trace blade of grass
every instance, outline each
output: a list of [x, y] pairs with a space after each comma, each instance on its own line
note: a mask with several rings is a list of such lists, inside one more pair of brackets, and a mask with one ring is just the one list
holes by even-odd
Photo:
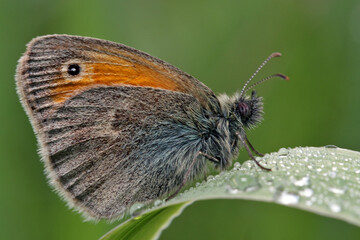
[[123, 223], [111, 231], [102, 238], [107, 240], [124, 239], [134, 240], [141, 239], [156, 239], [164, 228], [169, 225], [173, 218], [179, 215], [186, 206], [196, 200], [219, 199], [246, 199], [250, 200], [272, 202], [301, 209], [334, 218], [340, 219], [356, 225], [360, 226], [360, 153], [330, 146], [320, 148], [310, 147], [290, 149], [281, 149], [276, 153], [267, 154], [263, 157], [258, 159], [262, 165], [271, 168], [271, 172], [261, 170], [251, 161], [247, 161], [241, 166], [237, 162], [232, 170], [225, 171], [213, 177], [208, 177], [207, 181], [202, 182], [180, 194], [171, 200], [143, 211], [143, 215], [131, 219]]

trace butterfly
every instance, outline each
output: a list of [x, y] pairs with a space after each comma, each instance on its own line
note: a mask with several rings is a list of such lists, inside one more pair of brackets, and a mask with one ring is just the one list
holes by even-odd
[[270, 170], [259, 163], [251, 152], [260, 155], [247, 139], [245, 130], [261, 122], [263, 110], [262, 98], [253, 91], [250, 96], [244, 94], [256, 85], [273, 77], [288, 78], [281, 74], [274, 74], [248, 87], [249, 83], [256, 74], [271, 58], [281, 56], [277, 52], [267, 58], [245, 85], [240, 92], [231, 97], [224, 95], [217, 97], [211, 89], [190, 75], [171, 65], [146, 53], [124, 45], [94, 38], [65, 35], [47, 35], [33, 39], [27, 46], [27, 50], [19, 61], [16, 72], [16, 81], [18, 94], [25, 110], [30, 119], [39, 144], [39, 149], [50, 183], [69, 204], [90, 219], [114, 219], [122, 215], [132, 205], [137, 202], [146, 203], [165, 196], [170, 198], [176, 195], [186, 183], [206, 175], [209, 161], [220, 170], [226, 170], [238, 155], [240, 146], [244, 146], [255, 163], [264, 170]]

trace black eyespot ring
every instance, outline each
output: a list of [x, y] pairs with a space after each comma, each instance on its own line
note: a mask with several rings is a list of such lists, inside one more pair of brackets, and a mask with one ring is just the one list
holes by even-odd
[[81, 69], [79, 65], [77, 64], [71, 64], [68, 66], [68, 70], [67, 71], [69, 75], [75, 76], [79, 74]]

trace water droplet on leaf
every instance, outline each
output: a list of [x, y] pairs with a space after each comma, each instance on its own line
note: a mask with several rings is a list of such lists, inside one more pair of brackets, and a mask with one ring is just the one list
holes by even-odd
[[214, 176], [210, 175], [208, 176], [207, 177], [207, 181], [210, 181], [214, 179]]
[[279, 156], [286, 156], [290, 153], [289, 152], [286, 148], [281, 148], [281, 150], [280, 148], [278, 152]]
[[233, 193], [233, 194], [238, 192], [241, 191], [249, 192], [258, 190], [260, 188], [260, 184], [257, 178], [258, 177], [255, 177], [250, 175], [238, 176], [240, 175], [235, 175], [228, 180], [228, 188], [230, 189], [227, 189], [229, 193]]
[[341, 206], [335, 203], [332, 203], [328, 205], [331, 211], [335, 213], [339, 213], [341, 210]]
[[141, 203], [135, 203], [130, 207], [129, 212], [133, 217], [140, 215], [141, 213], [144, 209], [145, 205]]
[[339, 188], [333, 187], [329, 187], [328, 190], [333, 193], [337, 195], [341, 195], [345, 193], [346, 189]]
[[284, 191], [279, 192], [275, 193], [275, 201], [281, 204], [287, 205], [291, 205], [298, 204], [300, 199], [300, 198], [297, 194], [291, 193]]
[[325, 145], [327, 146], [323, 146], [326, 148], [339, 148], [335, 145]]
[[309, 176], [305, 176], [299, 179], [297, 179], [293, 177], [292, 176], [291, 180], [295, 186], [299, 187], [303, 187], [311, 185], [310, 184], [310, 178]]
[[309, 188], [306, 188], [300, 191], [299, 192], [300, 195], [306, 197], [311, 197], [313, 194], [313, 190]]
[[155, 199], [154, 206], [156, 207], [160, 206], [163, 202], [163, 200], [157, 199], [156, 201]]
[[241, 165], [239, 162], [235, 162], [234, 165], [234, 170], [236, 170], [240, 169]]

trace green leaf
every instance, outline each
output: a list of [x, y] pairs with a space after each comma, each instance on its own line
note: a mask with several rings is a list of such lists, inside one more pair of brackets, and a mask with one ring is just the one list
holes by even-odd
[[172, 219], [181, 214], [182, 210], [188, 205], [192, 202], [184, 202], [151, 211], [129, 220], [118, 226], [109, 232], [100, 239], [102, 240], [125, 239], [137, 240], [152, 239], [156, 239], [159, 235], [163, 229], [164, 229], [171, 223]]
[[318, 148], [312, 147], [289, 149], [281, 149], [276, 153], [267, 154], [263, 157], [257, 159], [266, 167], [272, 168], [271, 172], [261, 170], [251, 160], [241, 164], [235, 163], [233, 169], [222, 172], [218, 175], [208, 177], [206, 181], [200, 183], [167, 202], [157, 200], [155, 205], [144, 210], [144, 205], [133, 206], [133, 215], [140, 211], [134, 211], [140, 209], [144, 215], [135, 217], [120, 225], [106, 235], [101, 239], [156, 239], [164, 228], [169, 225], [173, 218], [180, 214], [183, 209], [194, 201], [210, 199], [245, 199], [272, 202], [293, 207], [339, 219], [360, 226], [360, 153], [331, 146]]

